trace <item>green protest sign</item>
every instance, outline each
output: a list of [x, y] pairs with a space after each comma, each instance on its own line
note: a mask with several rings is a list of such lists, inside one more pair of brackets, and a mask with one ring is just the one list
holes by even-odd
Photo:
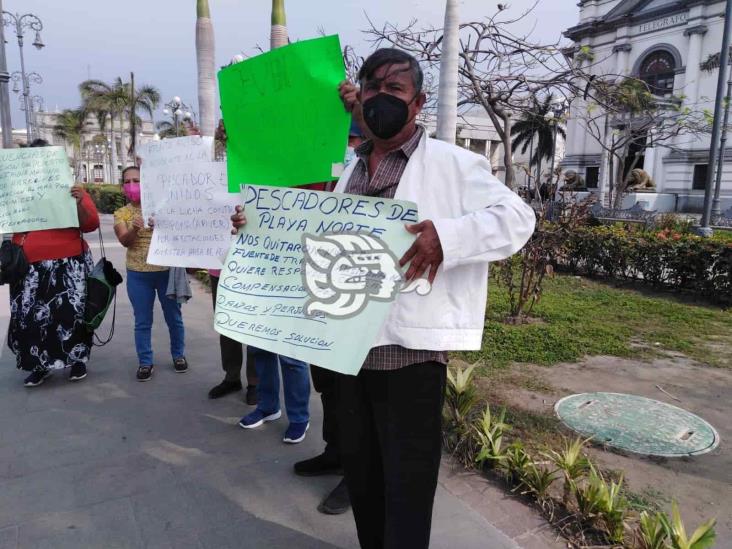
[[333, 165], [342, 163], [345, 155], [350, 117], [345, 111], [338, 94], [338, 84], [345, 79], [344, 65], [338, 36], [330, 36], [297, 43], [271, 51], [223, 69], [218, 75], [222, 109], [227, 136], [227, 166], [230, 192], [238, 192], [242, 183], [288, 187], [333, 180]]
[[393, 302], [400, 293], [416, 291], [423, 296], [429, 288], [427, 281], [405, 285], [398, 263], [415, 238], [404, 226], [418, 221], [417, 206], [411, 202], [345, 194], [247, 185], [241, 192], [248, 222], [231, 246], [219, 279], [214, 326], [219, 333], [243, 343], [343, 373], [355, 375], [376, 340]]
[[10, 233], [79, 226], [76, 203], [69, 191], [73, 184], [73, 180], [66, 153], [62, 147], [38, 147], [18, 149], [0, 149], [0, 233]]

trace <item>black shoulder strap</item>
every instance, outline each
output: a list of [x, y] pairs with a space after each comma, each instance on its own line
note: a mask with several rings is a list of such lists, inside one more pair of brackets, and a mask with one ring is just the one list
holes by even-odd
[[113, 303], [113, 307], [112, 322], [108, 336], [104, 341], [99, 337], [95, 331], [93, 336], [94, 340], [93, 342], [93, 346], [100, 347], [104, 346], [111, 341], [114, 335], [115, 328], [116, 314], [116, 299], [117, 295], [116, 290], [116, 286], [113, 289], [114, 294]]

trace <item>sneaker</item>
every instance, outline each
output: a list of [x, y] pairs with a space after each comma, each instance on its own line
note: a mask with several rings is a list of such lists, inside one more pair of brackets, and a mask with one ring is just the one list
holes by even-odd
[[45, 380], [45, 379], [51, 375], [51, 371], [49, 370], [39, 371], [41, 370], [34, 370], [24, 381], [24, 387], [36, 387], [42, 384]]
[[335, 474], [342, 474], [342, 470], [339, 461], [323, 453], [313, 458], [301, 461], [294, 464], [294, 469], [296, 475], [303, 476], [315, 476]]
[[138, 381], [143, 382], [148, 381], [152, 378], [154, 366], [152, 364], [148, 366], [139, 366], [137, 372], [136, 377]]
[[257, 405], [258, 401], [258, 398], [255, 385], [247, 385], [245, 399], [245, 404], [252, 406]]
[[256, 408], [256, 410], [242, 418], [239, 423], [239, 426], [245, 429], [253, 429], [262, 425], [266, 422], [275, 421], [281, 417], [281, 410], [270, 414], [265, 413]]
[[337, 515], [342, 514], [348, 511], [350, 507], [350, 498], [344, 478], [340, 482], [321, 503], [318, 507], [318, 511], [324, 514], [333, 515]]
[[188, 371], [188, 365], [187, 361], [185, 357], [181, 357], [174, 360], [174, 371], [177, 373], [184, 373]]
[[239, 381], [236, 382], [224, 380], [218, 385], [214, 387], [209, 391], [208, 396], [209, 399], [217, 399], [227, 395], [233, 392], [240, 391], [242, 388], [242, 383]]
[[85, 364], [81, 363], [77, 363], [71, 366], [69, 377], [69, 381], [73, 382], [82, 380], [87, 377], [87, 370]]
[[304, 423], [290, 423], [282, 441], [289, 444], [296, 444], [301, 442], [305, 439], [307, 430], [309, 429], [309, 421]]

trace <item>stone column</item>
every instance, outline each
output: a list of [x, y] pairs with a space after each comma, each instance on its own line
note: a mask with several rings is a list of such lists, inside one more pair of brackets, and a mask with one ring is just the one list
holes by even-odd
[[684, 31], [684, 35], [689, 37], [688, 52], [684, 85], [684, 93], [686, 96], [684, 103], [689, 106], [695, 106], [698, 101], [700, 69], [703, 36], [707, 31], [707, 26], [702, 24], [689, 28]]
[[629, 58], [629, 52], [631, 51], [632, 47], [630, 43], [623, 43], [614, 45], [612, 52], [616, 54], [616, 74], [622, 76], [626, 76], [629, 72], [628, 62]]

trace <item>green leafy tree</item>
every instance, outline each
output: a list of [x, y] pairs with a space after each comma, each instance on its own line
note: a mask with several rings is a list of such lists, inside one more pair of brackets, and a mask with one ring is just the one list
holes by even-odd
[[[134, 90], [131, 84], [118, 77], [111, 83], [95, 79], [83, 81], [80, 85], [80, 90], [85, 110], [96, 113], [101, 127], [105, 129], [107, 116], [110, 121], [109, 133], [113, 144], [111, 154], [114, 174], [118, 163], [116, 143], [117, 125], [121, 131], [124, 125], [123, 121], [128, 121], [128, 129], [131, 133], [136, 131], [139, 112], [143, 112], [152, 118], [154, 110], [160, 102], [160, 92], [154, 87], [146, 84]], [[130, 148], [124, 152], [128, 154], [134, 151], [136, 140], [136, 134], [130, 134]]]
[[80, 175], [80, 160], [83, 136], [85, 130], [87, 126], [87, 119], [88, 115], [87, 111], [82, 108], [76, 109], [64, 109], [56, 118], [56, 122], [53, 128], [54, 135], [62, 139], [67, 143], [72, 146], [73, 152], [73, 161], [75, 178], [78, 180]]
[[178, 132], [177, 131], [174, 123], [168, 120], [165, 120], [157, 122], [156, 127], [157, 132], [161, 139], [174, 138], [178, 136]]
[[117, 124], [121, 122], [127, 104], [129, 99], [128, 92], [122, 84], [119, 78], [111, 84], [95, 79], [85, 80], [79, 87], [85, 110], [96, 113], [102, 130], [106, 129], [106, 119], [109, 118], [110, 122], [109, 132], [112, 145], [111, 152], [112, 174], [113, 182], [118, 182], [116, 176], [118, 161], [116, 142], [116, 134]]
[[513, 153], [520, 148], [521, 154], [525, 154], [528, 148], [533, 147], [529, 161], [529, 167], [537, 166], [537, 184], [539, 183], [541, 171], [541, 164], [543, 160], [550, 160], [554, 152], [554, 134], [555, 122], [557, 135], [566, 140], [566, 129], [556, 121], [547, 120], [546, 116], [552, 109], [555, 99], [551, 94], [546, 96], [542, 101], [532, 98], [532, 108], [521, 113], [520, 119], [513, 124], [511, 131], [513, 137], [512, 148]]
[[130, 82], [122, 84], [127, 88], [129, 99], [124, 110], [124, 116], [128, 119], [129, 139], [129, 145], [127, 153], [134, 163], [137, 139], [137, 130], [141, 125], [141, 120], [137, 113], [142, 113], [152, 120], [154, 116], [154, 111], [160, 103], [161, 99], [161, 95], [159, 91], [156, 87], [149, 85], [142, 85], [141, 87], [134, 89]]

